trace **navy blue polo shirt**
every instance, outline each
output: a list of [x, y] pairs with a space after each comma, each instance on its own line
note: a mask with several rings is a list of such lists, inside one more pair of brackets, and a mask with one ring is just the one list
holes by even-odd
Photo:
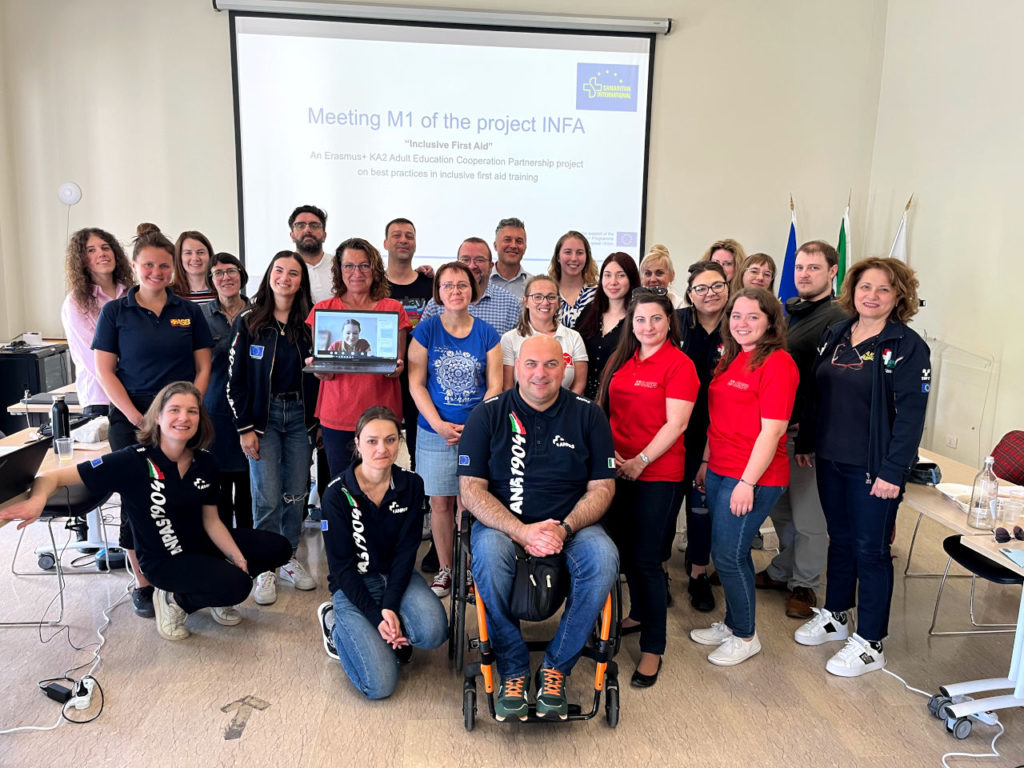
[[125, 296], [107, 303], [100, 312], [92, 344], [93, 349], [118, 355], [116, 374], [130, 396], [153, 396], [165, 385], [174, 381], [191, 381], [195, 380], [194, 350], [213, 347], [213, 340], [207, 323], [199, 306], [174, 294], [168, 288], [166, 303], [159, 316], [138, 304], [136, 297], [139, 288], [133, 286]]
[[488, 479], [490, 492], [526, 524], [547, 519], [565, 520], [584, 493], [589, 481], [615, 478], [614, 451], [611, 430], [606, 416], [596, 404], [561, 387], [557, 401], [545, 411], [536, 411], [521, 398], [516, 387], [480, 404], [470, 415], [459, 443], [458, 475]]
[[122, 513], [128, 516], [134, 536], [135, 546], [143, 570], [163, 560], [186, 552], [193, 554], [209, 552], [212, 543], [206, 534], [202, 521], [202, 505], [216, 505], [219, 491], [219, 469], [212, 455], [205, 451], [196, 451], [191, 464], [184, 477], [180, 476], [177, 464], [166, 457], [159, 448], [133, 445], [93, 460], [80, 463], [77, 468], [84, 484], [95, 493], [117, 492], [121, 495]]

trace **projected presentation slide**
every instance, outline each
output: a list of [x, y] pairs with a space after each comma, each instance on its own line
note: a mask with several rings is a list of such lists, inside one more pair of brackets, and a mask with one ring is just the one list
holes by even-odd
[[558, 237], [570, 229], [587, 235], [598, 263], [613, 250], [638, 255], [642, 237], [651, 38], [438, 28], [236, 15], [234, 19], [244, 251], [249, 272], [256, 281], [275, 251], [290, 245], [286, 218], [296, 205], [311, 203], [328, 212], [326, 251], [330, 253], [347, 237], [360, 236], [381, 247], [386, 222], [395, 217], [411, 218], [417, 228], [417, 262], [436, 264], [453, 259], [463, 238], [477, 235], [492, 244], [497, 221], [516, 216], [526, 222], [528, 246], [524, 268], [531, 273], [546, 271]]
[[398, 315], [393, 313], [381, 313], [323, 310], [317, 310], [314, 317], [315, 355], [321, 358], [341, 357], [346, 358], [364, 357], [394, 359], [398, 357]]

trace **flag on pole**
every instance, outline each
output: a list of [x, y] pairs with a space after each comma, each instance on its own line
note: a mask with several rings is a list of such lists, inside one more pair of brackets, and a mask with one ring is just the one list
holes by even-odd
[[895, 258], [907, 264], [908, 258], [906, 236], [906, 222], [913, 195], [907, 201], [898, 229], [889, 254], [889, 258]]
[[788, 299], [797, 296], [795, 281], [795, 260], [797, 249], [795, 208], [791, 194], [790, 198], [791, 222], [783, 266], [779, 284], [779, 298], [784, 306]]
[[843, 282], [849, 266], [850, 240], [850, 205], [848, 201], [841, 223], [837, 246], [838, 258], [838, 268], [836, 277], [834, 281], [834, 288], [837, 295], [841, 290]]

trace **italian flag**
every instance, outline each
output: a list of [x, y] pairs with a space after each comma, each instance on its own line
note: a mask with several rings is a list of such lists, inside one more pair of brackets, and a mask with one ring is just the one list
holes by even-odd
[[841, 290], [844, 279], [848, 269], [850, 244], [850, 207], [848, 203], [842, 219], [841, 224], [837, 247], [838, 255], [838, 269], [835, 281], [835, 293], [838, 295]]
[[513, 433], [521, 435], [525, 435], [525, 430], [519, 418], [514, 412], [510, 412], [509, 417]]
[[147, 458], [148, 472], [150, 478], [161, 480], [165, 480], [165, 477], [158, 467], [153, 463], [151, 459]]

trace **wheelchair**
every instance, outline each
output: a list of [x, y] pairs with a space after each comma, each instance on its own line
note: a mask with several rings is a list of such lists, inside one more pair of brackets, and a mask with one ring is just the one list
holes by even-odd
[[[477, 679], [482, 677], [490, 717], [495, 720], [496, 658], [489, 641], [485, 606], [470, 579], [469, 545], [472, 515], [464, 509], [454, 537], [453, 570], [451, 591], [448, 652], [456, 670], [464, 675], [463, 704], [464, 726], [468, 732], [474, 728], [477, 711]], [[613, 729], [619, 722], [619, 695], [618, 668], [614, 658], [621, 645], [621, 582], [617, 579], [605, 602], [591, 635], [580, 655], [595, 661], [593, 700], [590, 710], [584, 711], [582, 705], [570, 703], [567, 721], [591, 720], [599, 713], [603, 692], [606, 722]], [[467, 626], [467, 614], [472, 607], [476, 616], [477, 636], [471, 636]], [[549, 723], [566, 721], [537, 718], [535, 705], [530, 703], [527, 721]], [[547, 647], [548, 640], [526, 642], [529, 652], [542, 651]], [[479, 660], [466, 663], [466, 651], [479, 651]]]

